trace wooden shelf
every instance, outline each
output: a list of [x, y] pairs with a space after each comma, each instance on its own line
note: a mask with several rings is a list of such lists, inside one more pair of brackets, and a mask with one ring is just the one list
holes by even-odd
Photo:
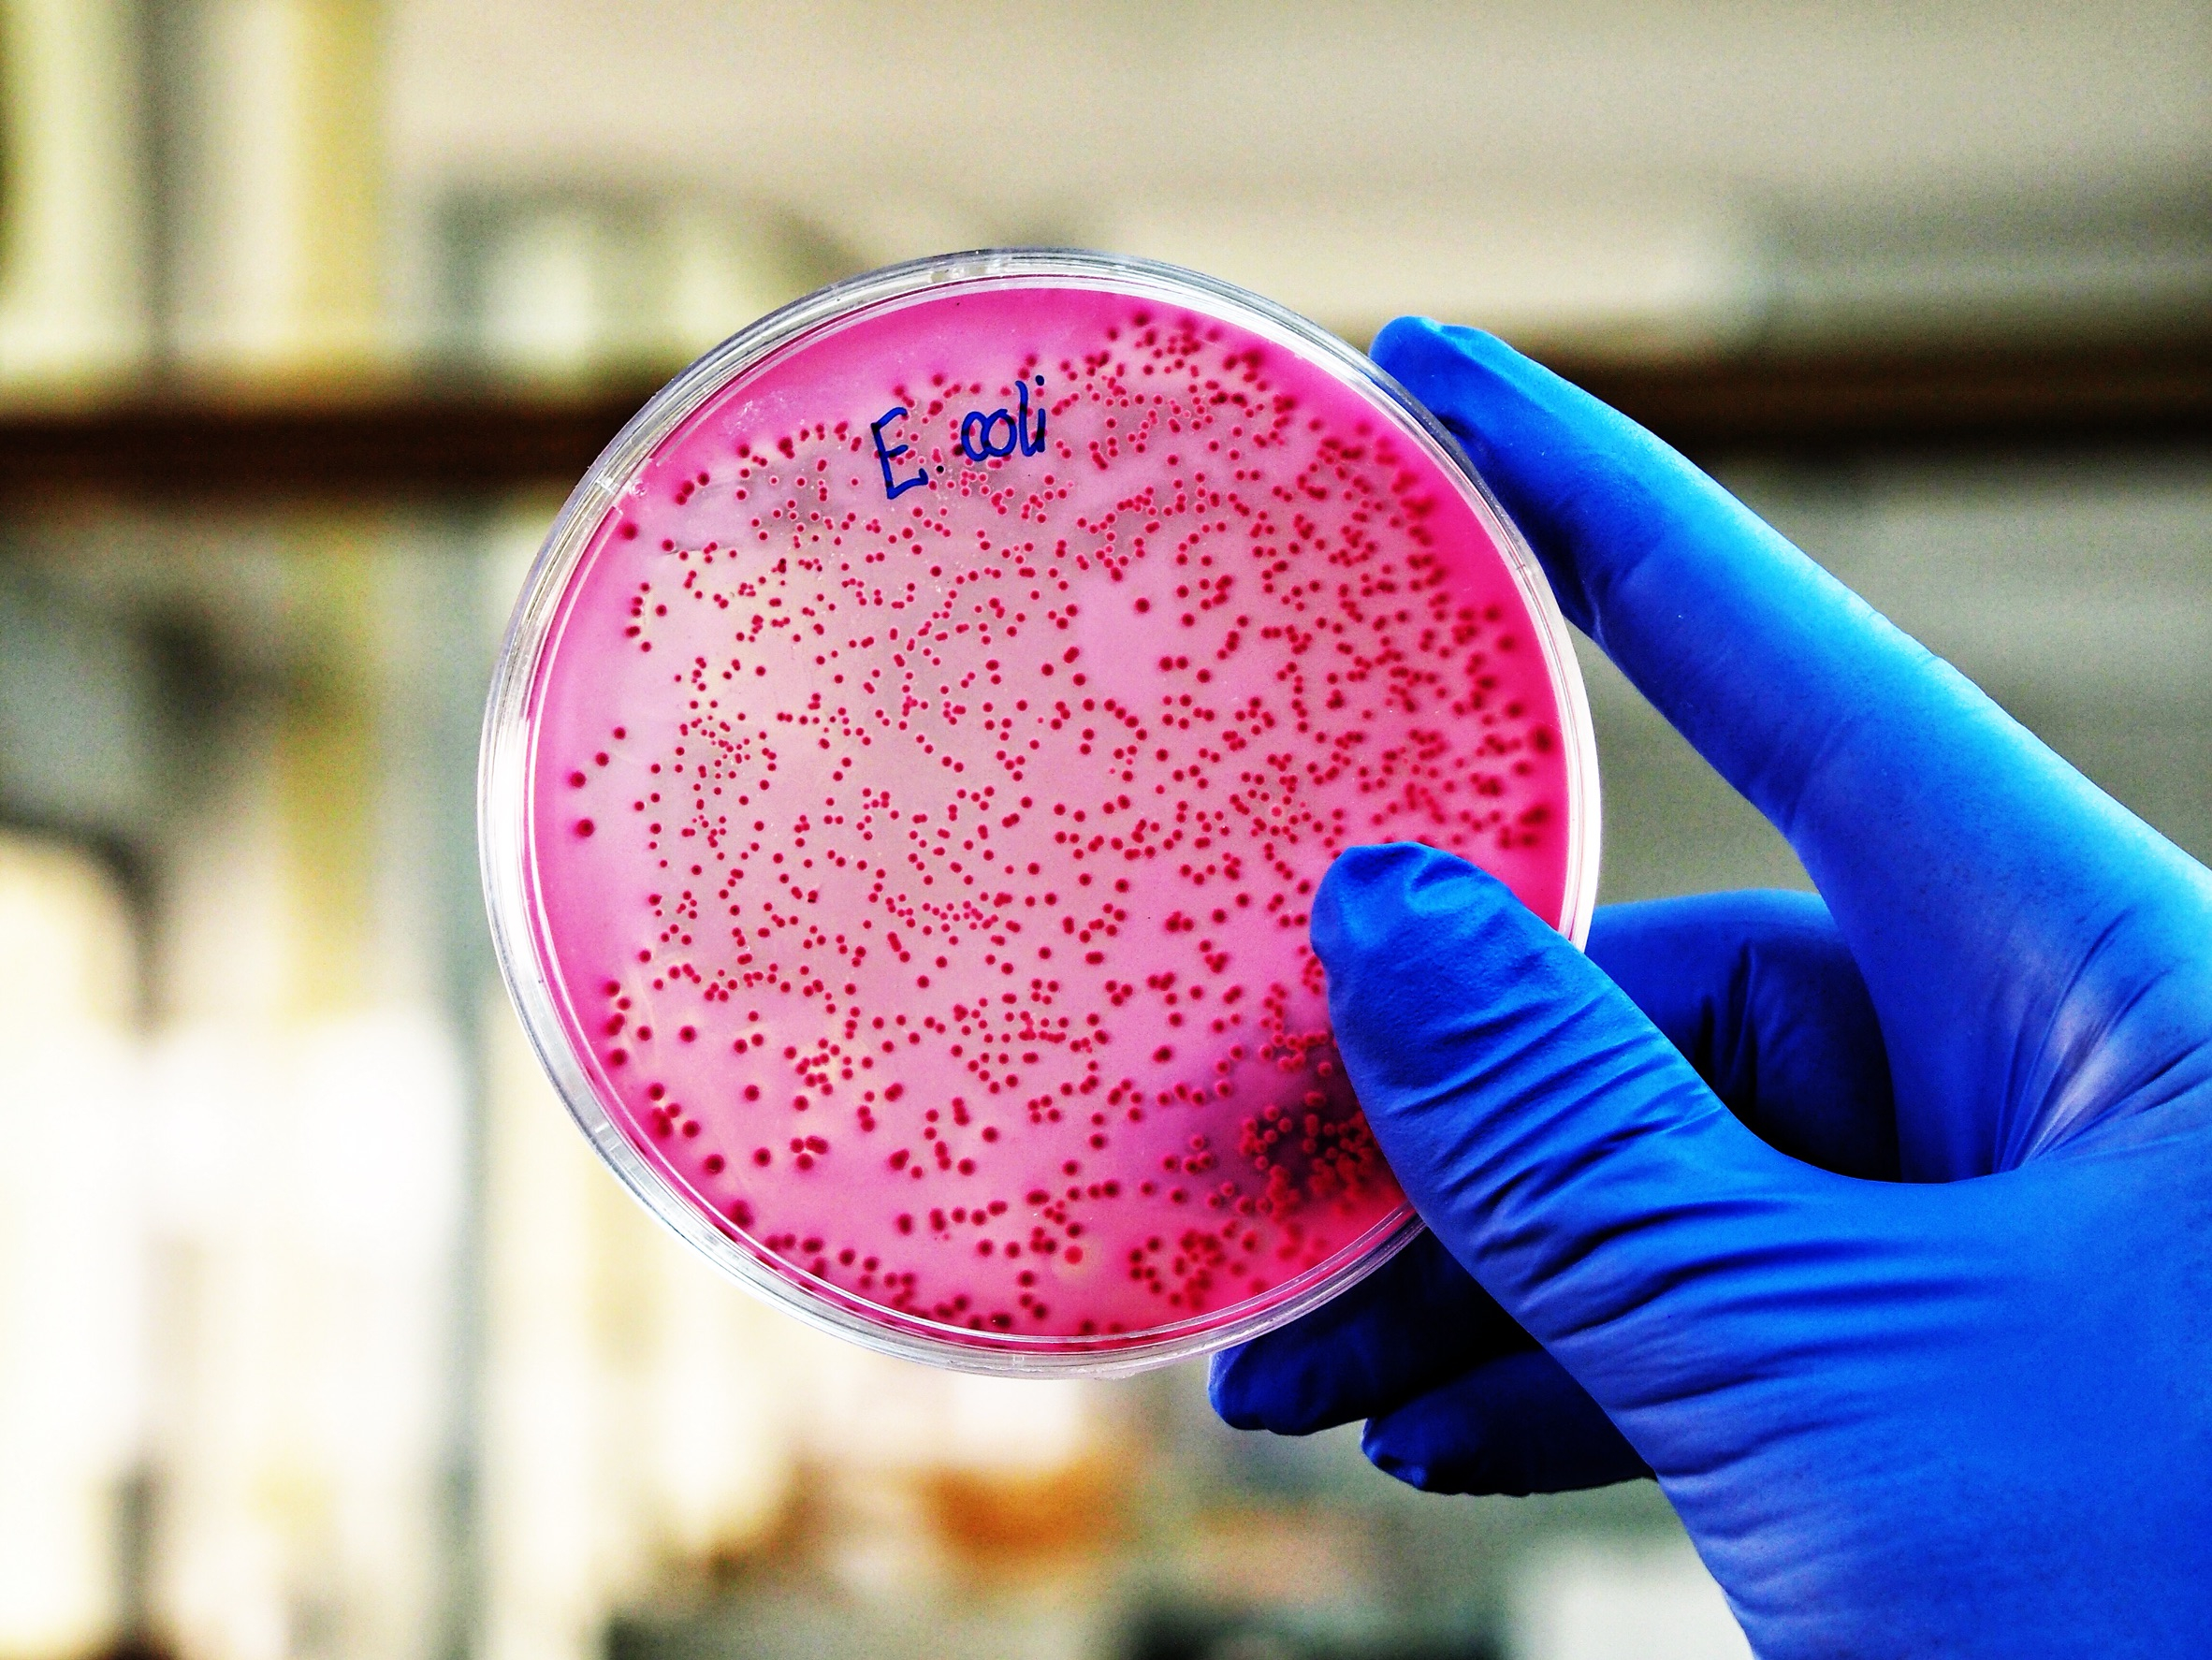
[[[0, 491], [13, 497], [223, 498], [380, 501], [476, 497], [524, 487], [566, 488], [654, 389], [641, 382], [560, 400], [402, 389], [350, 402], [143, 400], [64, 412], [0, 412]], [[2196, 442], [2212, 437], [2212, 336], [2038, 349], [1780, 356], [1642, 365], [1561, 362], [1561, 371], [1701, 459], [1761, 453], [1827, 459], [1871, 451]]]
[[12, 495], [352, 500], [476, 497], [530, 486], [567, 488], [656, 388], [640, 383], [563, 400], [400, 391], [349, 402], [124, 402], [74, 411], [0, 414], [0, 490]]
[[1834, 455], [1839, 452], [1976, 447], [2081, 447], [2127, 443], [2193, 442], [2212, 435], [2212, 335], [2041, 349], [1963, 349], [1773, 357], [1654, 366], [1561, 366], [1564, 372], [1694, 456], [1768, 451]]

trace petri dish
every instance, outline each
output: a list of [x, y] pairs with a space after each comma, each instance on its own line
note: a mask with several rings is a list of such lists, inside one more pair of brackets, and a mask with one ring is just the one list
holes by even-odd
[[1365, 357], [1302, 318], [1230, 284], [1153, 262], [1064, 251], [1002, 249], [918, 261], [835, 284], [755, 324], [692, 365], [642, 409], [571, 495], [526, 582], [494, 677], [479, 776], [482, 869], [502, 971], [540, 1060], [599, 1153], [647, 1207], [729, 1274], [802, 1318], [881, 1350], [966, 1370], [1035, 1376], [1124, 1373], [1242, 1340], [1316, 1305], [1379, 1265], [1419, 1230], [1334, 1057], [1307, 907], [1333, 854], [1354, 843], [1419, 838], [1477, 861], [1579, 944], [1596, 891], [1597, 773], [1584, 693], [1562, 617], [1523, 541], [1450, 437]]

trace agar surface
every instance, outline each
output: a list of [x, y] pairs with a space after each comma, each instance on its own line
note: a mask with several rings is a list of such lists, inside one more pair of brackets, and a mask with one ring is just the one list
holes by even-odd
[[1334, 1059], [1306, 908], [1332, 854], [1352, 843], [1420, 838], [1484, 864], [1550, 921], [1564, 908], [1566, 764], [1546, 660], [1511, 574], [1460, 486], [1410, 434], [1328, 371], [1230, 322], [1088, 288], [1026, 286], [932, 296], [852, 323], [738, 375], [662, 444], [601, 525], [575, 574], [539, 677], [531, 825], [541, 945], [594, 1085], [633, 1141], [732, 1236], [846, 1306], [994, 1339], [1112, 1341], [1262, 1305], [1393, 1223], [1403, 1202]]

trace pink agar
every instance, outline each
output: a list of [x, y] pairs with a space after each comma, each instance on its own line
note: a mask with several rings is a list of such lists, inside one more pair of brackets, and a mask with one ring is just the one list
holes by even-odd
[[886, 1325], [971, 1344], [1091, 1349], [1242, 1317], [1371, 1246], [1406, 1214], [1328, 1041], [1323, 971], [1307, 942], [1309, 901], [1332, 855], [1351, 843], [1419, 838], [1477, 861], [1555, 924], [1566, 909], [1567, 761], [1544, 655], [1511, 571], [1459, 483], [1364, 393], [1238, 323], [1070, 282], [933, 290], [812, 334], [732, 380], [657, 448], [586, 546], [537, 675], [529, 825], [538, 945], [587, 1075], [633, 1144], [728, 1235], [810, 1292]]

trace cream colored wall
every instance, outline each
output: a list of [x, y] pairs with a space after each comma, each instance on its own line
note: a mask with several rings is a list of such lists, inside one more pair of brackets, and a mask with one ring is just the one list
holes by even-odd
[[137, 368], [148, 344], [141, 221], [145, 204], [138, 161], [141, 113], [137, 82], [138, 44], [129, 0], [7, 0], [0, 8], [0, 96], [5, 96], [7, 186], [6, 235], [0, 237], [0, 395], [94, 393]]
[[131, 1025], [138, 972], [133, 920], [122, 891], [91, 857], [58, 845], [0, 834], [0, 1655], [43, 1655], [85, 1653], [111, 1636], [119, 1617], [117, 1503], [142, 1453], [148, 1394], [146, 1265], [139, 1245], [148, 1171], [142, 1059]]
[[[7, 117], [19, 161], [10, 252], [0, 278], [0, 393], [83, 396], [155, 361], [149, 296], [166, 295], [171, 361], [200, 376], [347, 391], [429, 357], [559, 386], [604, 366], [672, 365], [827, 275], [924, 253], [1014, 240], [1082, 243], [1178, 260], [1247, 284], [1356, 338], [1406, 309], [1481, 322], [1542, 349], [1680, 355], [1784, 336], [2068, 329], [2183, 320], [2212, 303], [2212, 236], [2197, 209], [2212, 165], [2212, 8], [2202, 0], [1843, 8], [1768, 0], [1449, 4], [981, 4], [924, 15], [867, 0], [771, 6], [757, 0], [167, 0], [157, 14], [121, 0], [5, 0]], [[153, 209], [165, 213], [160, 270], [147, 269]]]
[[178, 31], [178, 62], [153, 66], [172, 79], [180, 116], [172, 160], [179, 238], [174, 344], [182, 368], [226, 376], [335, 379], [380, 368], [393, 351], [387, 312], [381, 60], [384, 8], [378, 0], [187, 0], [189, 27]]
[[[1783, 0], [1449, 4], [981, 4], [924, 12], [859, 0], [796, 5], [668, 0], [538, 7], [395, 0], [388, 124], [395, 187], [403, 202], [426, 200], [455, 180], [614, 184], [643, 180], [792, 211], [847, 246], [858, 264], [1007, 240], [1063, 240], [1179, 259], [1233, 278], [1355, 333], [1404, 308], [1453, 313], [1530, 338], [1686, 350], [1754, 332], [1778, 303], [1776, 267], [1810, 231], [1886, 249], [1911, 223], [1965, 240], [1949, 263], [1972, 262], [1976, 240], [2049, 240], [2024, 221], [2040, 209], [2092, 217], [2205, 178], [2212, 161], [2212, 10], [2199, 1], [1815, 7]], [[2147, 256], [2110, 284], [2194, 284]]]

